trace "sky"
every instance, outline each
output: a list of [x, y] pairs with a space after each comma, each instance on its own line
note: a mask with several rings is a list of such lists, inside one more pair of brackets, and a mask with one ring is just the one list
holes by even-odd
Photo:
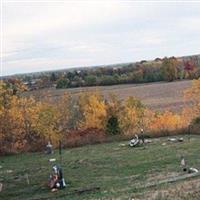
[[1, 76], [22, 73], [50, 70], [62, 69], [74, 67], [121, 63], [152, 59], [159, 57], [191, 55], [200, 53], [200, 1], [181, 1], [156, 1], [112, 1], [114, 0], [100, 1], [83, 1], [37, 0], [11, 0], [2, 0], [1, 7]]

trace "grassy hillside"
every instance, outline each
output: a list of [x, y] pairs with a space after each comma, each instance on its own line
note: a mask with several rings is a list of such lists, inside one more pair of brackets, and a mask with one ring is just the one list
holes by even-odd
[[[145, 199], [200, 199], [199, 176], [191, 179], [187, 179], [172, 183], [168, 183], [157, 185], [153, 184], [166, 179], [180, 176], [184, 174], [181, 170], [180, 165], [180, 156], [184, 155], [189, 164], [200, 169], [199, 149], [200, 141], [200, 136], [192, 136], [190, 142], [186, 135], [182, 143], [169, 143], [166, 138], [155, 139], [144, 147], [132, 148], [125, 146], [121, 146], [122, 143], [127, 144], [127, 142], [118, 142], [86, 146], [79, 148], [68, 149], [63, 151], [63, 160], [62, 164], [65, 178], [68, 184], [66, 189], [53, 193], [46, 186], [48, 175], [51, 169], [47, 159], [54, 157], [58, 159], [58, 152], [51, 156], [47, 156], [42, 153], [23, 154], [11, 156], [1, 157], [0, 162], [1, 167], [0, 172], [0, 180], [3, 184], [3, 190], [0, 194], [0, 199], [13, 200], [37, 200], [41, 199], [58, 200], [71, 199], [69, 200], [88, 199]], [[99, 189], [92, 192], [81, 193], [80, 190], [94, 187]], [[27, 185], [26, 177], [27, 173], [31, 184]]]
[[185, 103], [189, 103], [184, 100], [183, 95], [183, 91], [192, 86], [192, 81], [188, 81], [168, 82], [164, 82], [144, 84], [130, 84], [110, 86], [88, 87], [80, 88], [66, 89], [62, 89], [56, 90], [55, 88], [47, 90], [47, 89], [40, 90], [27, 92], [26, 95], [33, 95], [39, 98], [43, 98], [48, 90], [48, 94], [51, 98], [55, 98], [64, 94], [64, 92], [68, 92], [74, 96], [82, 92], [87, 91], [100, 90], [105, 97], [108, 98], [109, 93], [115, 93], [119, 99], [124, 99], [129, 96], [135, 96], [142, 100], [145, 105], [155, 110], [166, 110], [166, 109], [174, 111], [180, 111], [183, 107]]

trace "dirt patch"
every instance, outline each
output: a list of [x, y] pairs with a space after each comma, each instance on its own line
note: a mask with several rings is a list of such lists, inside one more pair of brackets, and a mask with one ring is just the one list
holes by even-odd
[[159, 189], [158, 191], [156, 190], [152, 190], [146, 193], [143, 199], [152, 200], [158, 200], [162, 199], [171, 200], [177, 199], [175, 200], [186, 200], [190, 199], [195, 200], [199, 200], [200, 198], [200, 178], [193, 180], [188, 180], [174, 184], [170, 184], [168, 187], [168, 188]]
[[157, 172], [156, 174], [155, 172], [153, 173], [147, 177], [147, 182], [150, 182], [148, 183], [158, 181], [168, 178], [177, 177], [181, 174], [177, 172], [171, 172], [161, 173]]

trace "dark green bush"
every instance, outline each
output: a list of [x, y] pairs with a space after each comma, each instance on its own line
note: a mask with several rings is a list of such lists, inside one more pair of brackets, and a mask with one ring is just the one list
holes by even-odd
[[120, 133], [120, 131], [118, 119], [116, 116], [112, 116], [108, 119], [106, 127], [106, 132], [111, 135], [116, 135]]

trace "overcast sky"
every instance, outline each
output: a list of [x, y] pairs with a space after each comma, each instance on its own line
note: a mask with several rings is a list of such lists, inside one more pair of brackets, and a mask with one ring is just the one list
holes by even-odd
[[142, 2], [142, 3], [131, 1], [66, 1], [54, 1], [50, 0], [42, 3], [38, 1], [14, 1], [4, 0], [2, 10], [2, 18], [3, 32], [2, 39], [3, 43], [1, 56], [2, 62], [2, 66], [1, 75], [59, 69], [80, 66], [86, 66], [137, 61], [144, 59], [153, 59], [157, 57], [191, 55], [200, 53], [200, 2], [161, 2]]

